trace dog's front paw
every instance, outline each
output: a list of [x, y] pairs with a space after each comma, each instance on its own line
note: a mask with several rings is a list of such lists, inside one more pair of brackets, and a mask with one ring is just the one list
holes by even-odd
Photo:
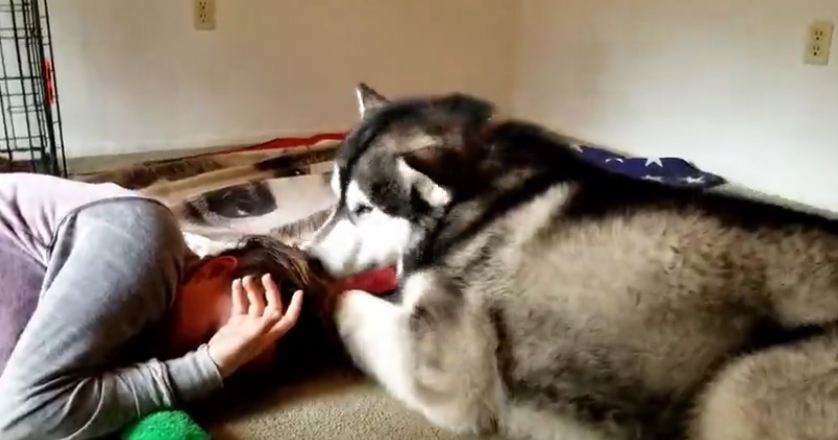
[[340, 336], [345, 339], [353, 334], [360, 327], [363, 320], [365, 296], [372, 296], [365, 291], [357, 290], [351, 290], [343, 293], [338, 298], [335, 310], [335, 319]]
[[376, 356], [386, 355], [397, 335], [396, 326], [399, 315], [399, 309], [392, 304], [362, 290], [351, 290], [342, 294], [338, 300], [335, 312], [336, 327], [347, 350], [358, 367], [370, 373], [369, 369], [375, 361]]

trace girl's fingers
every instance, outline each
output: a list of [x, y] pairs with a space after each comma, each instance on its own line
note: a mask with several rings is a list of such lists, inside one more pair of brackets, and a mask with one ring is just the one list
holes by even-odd
[[254, 316], [260, 316], [263, 314], [265, 307], [265, 302], [264, 295], [260, 288], [256, 283], [252, 276], [249, 275], [244, 277], [243, 285], [247, 293], [247, 298], [249, 302], [248, 314]]
[[232, 299], [231, 315], [245, 314], [246, 310], [246, 300], [245, 293], [243, 288], [241, 279], [235, 279], [232, 283], [231, 291]]
[[280, 290], [269, 273], [262, 276], [262, 283], [265, 290], [265, 296], [267, 300], [267, 310], [276, 310], [281, 314], [283, 310], [283, 306], [281, 297]]
[[293, 296], [286, 313], [272, 327], [268, 332], [269, 338], [275, 340], [279, 338], [289, 331], [296, 323], [299, 317], [301, 311], [303, 299], [303, 291], [297, 291]]

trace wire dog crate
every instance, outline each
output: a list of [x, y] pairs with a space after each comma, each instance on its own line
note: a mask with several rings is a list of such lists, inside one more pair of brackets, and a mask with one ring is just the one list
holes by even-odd
[[0, 128], [0, 172], [21, 171], [66, 175], [66, 160], [64, 153], [63, 137], [55, 76], [49, 14], [46, 0], [0, 0]]

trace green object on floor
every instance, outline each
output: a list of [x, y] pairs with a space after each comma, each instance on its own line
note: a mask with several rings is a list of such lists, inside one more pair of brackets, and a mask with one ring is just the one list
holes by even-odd
[[169, 410], [152, 413], [141, 419], [124, 431], [122, 435], [122, 440], [211, 440], [209, 434], [200, 426], [184, 411]]

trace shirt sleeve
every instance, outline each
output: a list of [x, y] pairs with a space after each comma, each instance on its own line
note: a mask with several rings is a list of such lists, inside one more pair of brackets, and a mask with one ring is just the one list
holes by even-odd
[[183, 267], [186, 248], [173, 216], [167, 209], [151, 201], [136, 199], [100, 202], [68, 216], [59, 230], [50, 258], [43, 293], [36, 310], [18, 342], [0, 379], [0, 438], [7, 440], [22, 438], [95, 438], [117, 431], [133, 420], [160, 408], [171, 407], [178, 402], [200, 398], [222, 386], [221, 376], [205, 345], [178, 359], [163, 361], [154, 359], [131, 365], [120, 365], [119, 350], [150, 325], [164, 316], [176, 291]]
[[22, 249], [43, 265], [47, 265], [49, 245], [54, 237], [60, 222], [71, 212], [94, 201], [122, 197], [139, 197], [139, 194], [113, 184], [91, 184], [45, 175], [29, 173], [14, 173], [8, 174], [0, 173], [0, 235], [6, 235]]

